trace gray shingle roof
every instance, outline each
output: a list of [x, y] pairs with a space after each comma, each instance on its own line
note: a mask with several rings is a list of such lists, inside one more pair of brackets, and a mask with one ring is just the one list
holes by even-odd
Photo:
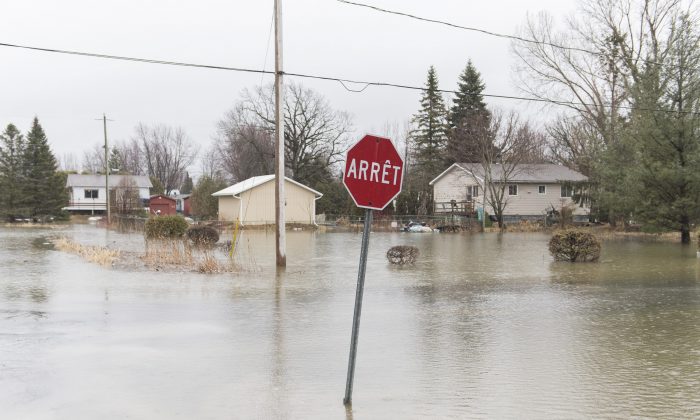
[[[66, 187], [94, 187], [99, 188], [105, 186], [105, 175], [92, 175], [70, 174], [67, 176]], [[147, 176], [135, 175], [110, 175], [109, 180], [110, 188], [122, 186], [122, 181], [127, 182], [133, 181], [138, 188], [151, 188], [152, 186], [150, 180]]]
[[[513, 173], [509, 177], [509, 182], [546, 182], [569, 181], [575, 182], [580, 181], [586, 181], [588, 178], [578, 172], [561, 165], [553, 164], [523, 164], [517, 166]], [[483, 166], [479, 163], [460, 163], [459, 165], [479, 177], [483, 177]], [[493, 164], [491, 170], [491, 176], [495, 179], [500, 179], [503, 175], [503, 168], [501, 164]]]
[[[561, 165], [553, 164], [523, 164], [517, 166], [513, 173], [512, 173], [507, 181], [515, 183], [544, 183], [573, 182], [588, 181], [587, 177], [578, 172]], [[458, 167], [465, 171], [473, 174], [477, 177], [483, 179], [484, 175], [483, 167], [481, 163], [456, 163], [447, 170], [431, 181], [431, 185], [450, 170], [454, 167]], [[503, 168], [501, 164], [492, 164], [491, 175], [493, 179], [501, 179], [503, 176]]]

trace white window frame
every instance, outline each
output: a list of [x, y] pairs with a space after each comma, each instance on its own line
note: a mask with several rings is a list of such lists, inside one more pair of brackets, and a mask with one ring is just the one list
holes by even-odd
[[[516, 184], [509, 184], [508, 187], [508, 195], [511, 196], [518, 196], [518, 185]], [[511, 193], [511, 189], [513, 186], [515, 190], [515, 194], [513, 194]]]
[[545, 195], [546, 195], [546, 185], [538, 185], [538, 194]]

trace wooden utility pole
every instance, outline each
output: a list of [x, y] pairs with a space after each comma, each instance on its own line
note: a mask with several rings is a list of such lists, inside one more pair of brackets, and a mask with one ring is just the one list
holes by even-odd
[[106, 208], [107, 220], [108, 224], [111, 224], [110, 194], [109, 185], [109, 175], [111, 170], [109, 166], [109, 153], [107, 137], [107, 121], [106, 116], [103, 112], [103, 116], [104, 142], [105, 158], [104, 156], [105, 164], [105, 176], [106, 184], [105, 182], [106, 190]]
[[281, 7], [281, 0], [275, 0], [274, 6], [275, 8], [275, 118], [276, 140], [275, 169], [275, 211], [276, 233], [276, 261], [277, 267], [286, 267], [285, 208], [285, 193], [284, 189], [285, 173], [285, 169], [284, 152], [285, 148], [284, 129], [284, 114], [283, 103], [284, 99], [283, 84], [282, 25], [281, 18], [282, 14]]

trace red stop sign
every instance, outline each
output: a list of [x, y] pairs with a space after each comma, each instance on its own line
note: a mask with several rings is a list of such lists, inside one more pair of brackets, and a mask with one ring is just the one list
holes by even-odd
[[343, 178], [343, 182], [358, 207], [379, 210], [383, 210], [401, 191], [403, 175], [403, 161], [390, 139], [366, 134], [362, 139], [349, 149], [347, 153]]

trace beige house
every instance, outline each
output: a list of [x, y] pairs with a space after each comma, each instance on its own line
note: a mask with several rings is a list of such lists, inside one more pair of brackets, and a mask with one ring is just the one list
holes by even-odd
[[[588, 221], [590, 208], [576, 204], [572, 198], [574, 194], [572, 183], [585, 182], [588, 178], [581, 174], [564, 166], [553, 164], [520, 164], [508, 177], [504, 177], [501, 164], [493, 164], [491, 171], [491, 179], [498, 180], [505, 179], [507, 185], [504, 196], [505, 205], [504, 220], [541, 219], [548, 211], [560, 209], [565, 206], [573, 208], [574, 221]], [[464, 213], [480, 212], [484, 202], [484, 187], [485, 179], [483, 167], [480, 163], [455, 163], [430, 182], [433, 187], [434, 210], [436, 214], [453, 212]], [[494, 214], [487, 200], [485, 208], [487, 213]]]
[[[219, 220], [226, 221], [233, 221], [238, 220], [245, 225], [275, 224], [275, 175], [264, 175], [250, 178], [212, 194], [213, 196], [218, 197]], [[315, 216], [316, 200], [322, 197], [321, 193], [312, 189], [285, 176], [285, 217], [286, 223], [315, 224]]]

